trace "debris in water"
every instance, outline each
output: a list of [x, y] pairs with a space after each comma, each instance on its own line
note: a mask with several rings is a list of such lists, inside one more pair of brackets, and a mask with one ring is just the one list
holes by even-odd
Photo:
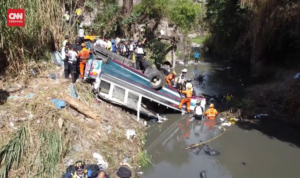
[[300, 73], [297, 73], [294, 77], [294, 79], [296, 79], [300, 77]]
[[241, 163], [244, 165], [246, 165], [246, 163], [244, 162]]
[[203, 172], [200, 172], [200, 178], [206, 178], [206, 174], [205, 171], [201, 171]]
[[212, 156], [216, 156], [220, 154], [220, 152], [215, 150], [211, 148], [207, 145], [206, 144], [206, 149], [205, 147], [204, 152], [208, 155]]
[[143, 175], [145, 173], [141, 171], [136, 173], [139, 175]]

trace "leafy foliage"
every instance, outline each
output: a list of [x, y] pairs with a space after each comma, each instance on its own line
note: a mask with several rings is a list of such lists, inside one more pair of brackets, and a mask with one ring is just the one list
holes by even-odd
[[186, 32], [187, 32], [195, 25], [195, 21], [200, 11], [200, 7], [199, 4], [195, 3], [195, 5], [192, 1], [188, 0], [175, 0], [171, 8], [170, 7], [169, 16], [170, 20]]
[[153, 63], [158, 64], [156, 63], [161, 63], [165, 60], [166, 50], [171, 47], [157, 39], [154, 39], [147, 42], [146, 49], [148, 54], [146, 55], [149, 56], [149, 60]]
[[154, 18], [158, 18], [159, 19], [166, 15], [167, 10], [170, 4], [170, 1], [166, 0], [142, 0], [142, 2], [134, 7], [134, 13], [143, 15], [148, 16], [150, 19]]

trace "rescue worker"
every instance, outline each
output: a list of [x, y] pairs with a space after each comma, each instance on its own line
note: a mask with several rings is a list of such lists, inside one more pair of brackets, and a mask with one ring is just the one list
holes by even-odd
[[84, 162], [82, 161], [76, 161], [76, 163], [74, 165], [75, 170], [74, 172], [72, 171], [68, 172], [61, 177], [65, 178], [104, 178], [108, 177], [104, 170], [89, 170], [85, 168], [86, 166]]
[[69, 40], [70, 36], [68, 34], [67, 36], [66, 34], [65, 39], [63, 42], [63, 47], [65, 47], [67, 42], [69, 42]]
[[70, 16], [68, 11], [66, 11], [66, 13], [64, 15], [64, 19], [66, 23], [69, 23], [70, 21]]
[[177, 83], [177, 87], [179, 90], [183, 90], [184, 86], [184, 81], [185, 83], [186, 77], [187, 69], [183, 69], [182, 72], [179, 77]]
[[201, 101], [199, 100], [197, 100], [195, 108], [194, 107], [194, 112], [193, 113], [196, 120], [202, 120], [202, 118], [204, 111], [203, 107], [201, 105]]
[[112, 44], [110, 40], [109, 41], [109, 37], [106, 37], [105, 40], [107, 44], [107, 50], [112, 51]]
[[189, 86], [186, 91], [179, 90], [179, 92], [186, 94], [186, 98], [182, 99], [179, 105], [179, 109], [181, 109], [183, 104], [185, 104], [186, 102], [187, 108], [187, 112], [190, 113], [190, 109], [191, 99], [193, 91], [190, 89], [192, 89], [191, 86]]
[[225, 97], [227, 101], [231, 101], [233, 99], [233, 95], [229, 92], [230, 93], [227, 93], [226, 97]]
[[74, 51], [74, 47], [71, 47], [70, 51], [68, 52], [68, 56], [69, 60], [68, 61], [68, 65], [70, 69], [72, 83], [75, 83], [76, 81], [77, 75], [76, 77], [77, 71], [77, 54], [78, 56], [77, 52]]
[[214, 108], [214, 104], [210, 104], [209, 108], [205, 113], [205, 117], [206, 115], [207, 119], [214, 120], [218, 114], [217, 110], [215, 109]]
[[85, 43], [82, 43], [82, 50], [79, 52], [77, 57], [80, 59], [79, 67], [80, 73], [80, 78], [83, 79], [84, 77], [84, 71], [86, 63], [89, 58], [90, 54], [92, 53], [91, 51], [87, 49]]
[[64, 47], [62, 47], [62, 51], [61, 52], [62, 58], [64, 62], [64, 74], [66, 79], [68, 79], [70, 74], [70, 68], [69, 61], [69, 57], [68, 53], [69, 53], [70, 44], [68, 41]]
[[169, 86], [172, 86], [172, 84], [176, 76], [177, 75], [175, 71], [173, 71], [173, 72], [169, 74], [166, 78], [166, 81]]
[[191, 79], [187, 79], [185, 83], [185, 87], [187, 90], [188, 86], [191, 86], [192, 87], [193, 95], [194, 97], [196, 95], [192, 82], [192, 80]]
[[112, 48], [112, 52], [116, 53], [117, 49], [116, 51], [117, 46], [114, 39], [111, 39]]

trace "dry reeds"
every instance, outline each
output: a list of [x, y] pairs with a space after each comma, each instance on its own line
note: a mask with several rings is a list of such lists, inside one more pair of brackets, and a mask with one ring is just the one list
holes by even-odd
[[[3, 72], [6, 68], [6, 74], [20, 74], [20, 72], [27, 72], [28, 68], [23, 64], [27, 64], [30, 61], [39, 61], [45, 59], [49, 59], [48, 55], [51, 48], [61, 40], [64, 35], [61, 31], [62, 17], [62, 8], [59, 0], [9, 0], [7, 1], [2, 1], [0, 8], [1, 8], [0, 15], [3, 19], [0, 23], [0, 34], [1, 42], [0, 51], [1, 57], [0, 61], [1, 65], [0, 68]], [[11, 8], [16, 8], [25, 9], [25, 27], [7, 27], [6, 20], [6, 11]]]

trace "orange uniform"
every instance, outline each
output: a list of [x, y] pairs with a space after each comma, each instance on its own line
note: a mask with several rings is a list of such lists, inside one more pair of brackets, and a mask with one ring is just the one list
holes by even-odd
[[190, 112], [191, 96], [192, 98], [193, 91], [190, 89], [189, 89], [185, 91], [182, 91], [182, 93], [186, 94], [186, 98], [182, 99], [179, 105], [179, 109], [181, 109], [183, 104], [186, 103], [187, 105], [187, 112]]
[[206, 115], [208, 119], [210, 119], [214, 120], [215, 118], [218, 114], [217, 110], [213, 108], [209, 108], [205, 113], [205, 115]]
[[175, 79], [175, 75], [173, 73], [169, 74], [166, 78], [166, 81], [168, 85], [172, 85], [172, 81]]
[[91, 53], [91, 51], [86, 48], [83, 48], [82, 51], [81, 50], [78, 54], [78, 56], [81, 60], [80, 61], [80, 66], [79, 64], [80, 70], [80, 77], [83, 78], [84, 76], [84, 70], [87, 60], [88, 60]]

